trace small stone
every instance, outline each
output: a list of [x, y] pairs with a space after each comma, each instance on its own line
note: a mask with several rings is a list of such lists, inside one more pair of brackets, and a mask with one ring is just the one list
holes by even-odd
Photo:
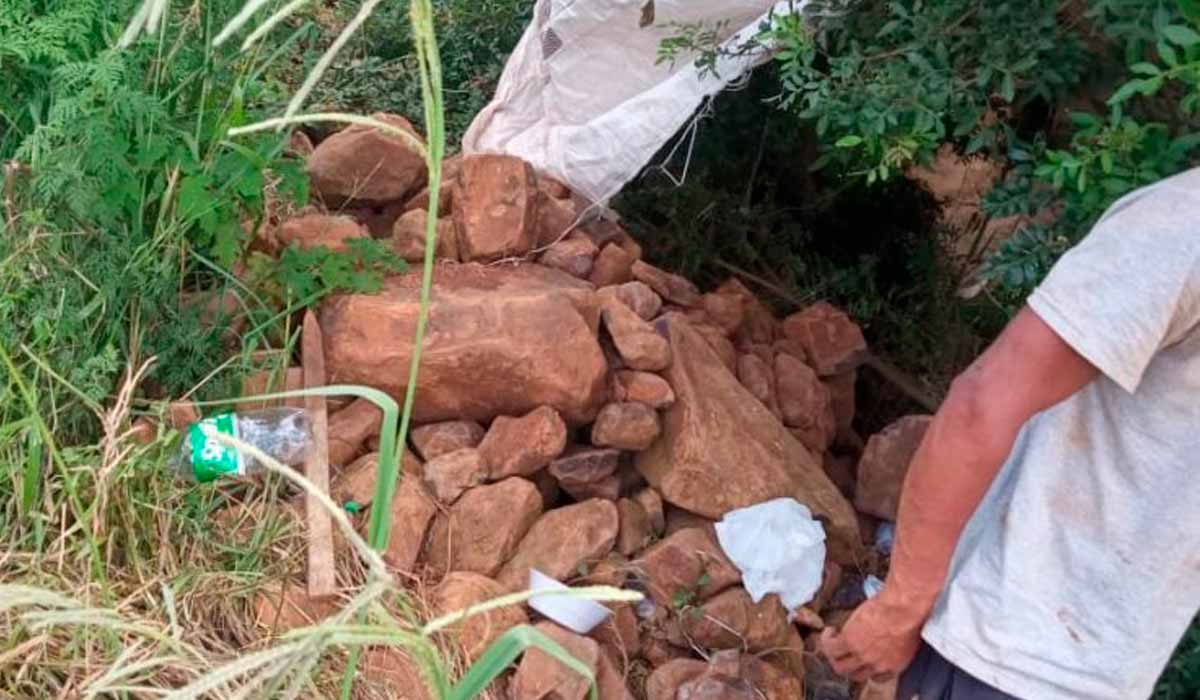
[[656, 603], [669, 609], [676, 607], [681, 602], [696, 604], [740, 582], [741, 574], [725, 555], [713, 535], [704, 529], [688, 528], [677, 532], [648, 548], [635, 563], [646, 575], [647, 590]]
[[303, 159], [311, 155], [315, 148], [310, 137], [303, 131], [298, 129], [290, 132], [288, 145], [285, 154], [295, 157]]
[[624, 587], [631, 573], [631, 567], [627, 559], [622, 555], [614, 551], [593, 565], [586, 567], [587, 570], [574, 585], [591, 585], [598, 586], [602, 585], [620, 588]]
[[191, 425], [201, 420], [200, 412], [194, 403], [190, 401], [175, 401], [168, 404], [168, 416], [172, 428], [178, 431], [182, 431], [186, 429]]
[[745, 301], [740, 295], [724, 293], [708, 293], [703, 295], [701, 300], [702, 306], [708, 317], [726, 336], [732, 336], [742, 324], [744, 317], [744, 309]]
[[701, 300], [699, 292], [691, 282], [682, 277], [667, 272], [639, 260], [632, 265], [632, 271], [634, 278], [648, 285], [665, 300], [686, 307], [693, 307], [698, 305]]
[[747, 680], [765, 700], [792, 700], [804, 697], [803, 670], [802, 662], [797, 667], [802, 671], [798, 677], [794, 671], [785, 669], [752, 655], [742, 654], [740, 661], [741, 676]]
[[405, 700], [434, 700], [427, 681], [416, 664], [407, 653], [396, 647], [378, 647], [369, 650], [363, 655], [361, 669], [362, 684], [369, 697], [401, 698]]
[[[281, 370], [262, 370], [247, 376], [242, 383], [242, 397], [251, 397], [264, 394], [300, 390], [304, 388], [303, 369], [299, 367], [291, 367]], [[286, 399], [268, 399], [257, 401], [249, 401], [239, 404], [239, 410], [254, 410], [284, 406], [303, 409], [305, 404], [304, 397], [293, 397]]]
[[157, 436], [158, 432], [158, 426], [153, 420], [145, 416], [141, 416], [132, 421], [129, 433], [129, 439], [140, 445], [148, 445], [153, 443]]
[[636, 402], [644, 404], [656, 409], [668, 408], [675, 400], [674, 393], [668, 383], [660, 376], [656, 374], [634, 370], [619, 370], [613, 375], [612, 392], [612, 399], [619, 402]]
[[715, 539], [715, 521], [700, 515], [672, 505], [666, 502], [664, 510], [665, 514], [665, 534], [669, 536], [686, 529], [697, 528], [706, 532]]
[[615, 300], [606, 300], [603, 304], [601, 317], [625, 366], [638, 370], [656, 371], [664, 369], [671, 363], [671, 353], [668, 341], [656, 332], [652, 326], [641, 318], [625, 304]]
[[368, 239], [369, 235], [365, 228], [349, 217], [318, 214], [311, 214], [285, 221], [279, 228], [277, 236], [281, 249], [293, 244], [302, 249], [321, 247], [337, 252], [345, 252], [348, 248], [348, 241], [359, 239]]
[[423, 261], [424, 257], [428, 216], [426, 209], [413, 209], [402, 214], [394, 223], [392, 229], [392, 247], [397, 256], [411, 263]]
[[589, 276], [589, 281], [598, 288], [602, 288], [627, 282], [632, 278], [632, 267], [636, 259], [618, 245], [611, 243], [601, 247], [600, 251], [593, 264], [592, 270]]
[[576, 574], [581, 565], [589, 565], [599, 561], [613, 549], [619, 529], [619, 520], [616, 506], [609, 500], [593, 499], [584, 502], [552, 510], [541, 516], [521, 541], [515, 553], [503, 567], [497, 577], [506, 590], [515, 590], [526, 585], [530, 569], [536, 569], [551, 577], [562, 581]]
[[543, 468], [560, 455], [565, 448], [567, 433], [565, 423], [557, 411], [547, 406], [542, 406], [521, 417], [500, 416], [495, 419], [478, 448], [488, 467], [490, 478], [496, 480], [515, 475], [529, 475]]
[[435, 423], [416, 427], [411, 432], [412, 443], [417, 452], [424, 460], [429, 461], [449, 452], [468, 447], [478, 447], [486, 432], [478, 422], [466, 420], [458, 420]]
[[601, 409], [592, 430], [592, 442], [597, 445], [636, 451], [643, 450], [650, 446], [661, 432], [661, 424], [657, 411], [644, 404], [634, 402], [609, 403]]
[[458, 242], [458, 251], [463, 261], [490, 261], [502, 258], [521, 256], [529, 252], [535, 245], [539, 198], [532, 169], [527, 162], [513, 156], [496, 154], [477, 154], [464, 157], [458, 183], [453, 196], [455, 207], [453, 214]]
[[614, 474], [619, 465], [620, 450], [579, 446], [572, 446], [565, 451], [562, 457], [551, 462], [548, 471], [562, 484], [580, 485], [597, 482]]
[[[468, 663], [473, 663], [497, 639], [510, 628], [528, 623], [528, 617], [521, 606], [507, 606], [474, 615], [446, 628], [446, 632], [454, 638], [462, 650]], [[434, 589], [431, 601], [434, 613], [439, 616], [462, 610], [500, 597], [504, 592], [499, 583], [485, 576], [470, 572], [452, 572]]]
[[588, 279], [593, 266], [593, 262], [599, 251], [591, 240], [584, 236], [575, 235], [552, 244], [543, 252], [539, 259], [540, 263], [549, 267], [555, 268], [582, 279]]
[[795, 611], [794, 619], [794, 623], [802, 627], [817, 630], [822, 630], [825, 626], [824, 622], [818, 614], [808, 606], [802, 606]]
[[857, 487], [855, 493], [855, 506], [862, 512], [887, 520], [896, 520], [902, 486], [909, 466], [932, 420], [930, 415], [914, 415], [902, 418], [869, 439], [857, 469]]
[[492, 484], [475, 487], [462, 494], [445, 516], [438, 518], [433, 530], [429, 562], [435, 572], [469, 571], [492, 577], [511, 557], [524, 537], [542, 513], [541, 494], [532, 482], [514, 476]]
[[457, 236], [452, 217], [444, 217], [439, 219], [437, 226], [437, 239], [436, 257], [443, 259], [454, 261], [460, 261], [460, 256], [458, 248]]
[[360, 453], [368, 437], [379, 433], [383, 415], [381, 409], [368, 399], [359, 398], [346, 407], [330, 415], [328, 421], [328, 438], [329, 460], [331, 464], [340, 465], [349, 463]]
[[724, 649], [746, 648], [753, 652], [776, 648], [785, 645], [791, 627], [787, 619], [787, 612], [776, 594], [767, 595], [758, 603], [753, 603], [748, 593], [742, 587], [734, 587], [716, 595], [701, 606], [701, 615], [680, 615], [680, 622], [687, 638], [704, 647]]
[[768, 307], [764, 304], [736, 278], [730, 278], [715, 291], [721, 294], [731, 294], [741, 297], [743, 301], [743, 320], [733, 337], [740, 348], [754, 344], [771, 344], [778, 333], [779, 324]]
[[562, 489], [576, 501], [585, 501], [590, 499], [597, 498], [616, 502], [621, 492], [621, 478], [615, 474], [593, 482], [566, 485], [560, 484]]
[[[691, 656], [690, 650], [673, 645], [664, 636], [649, 634], [643, 637], [641, 646], [642, 650], [642, 657], [655, 669], [677, 660], [695, 661]], [[672, 700], [675, 696], [671, 695]]]
[[639, 503], [628, 498], [621, 498], [617, 503], [619, 518], [619, 532], [617, 542], [617, 550], [624, 555], [629, 556], [643, 549], [650, 541], [652, 534], [649, 516]]
[[823, 569], [821, 585], [809, 606], [818, 611], [823, 612], [841, 585], [843, 573], [842, 567], [834, 561], [826, 561]]
[[567, 185], [554, 177], [545, 173], [537, 173], [537, 185], [540, 191], [544, 192], [548, 196], [555, 199], [567, 199], [571, 197], [571, 191]]
[[[335, 472], [331, 480], [330, 493], [334, 501], [340, 505], [353, 501], [363, 508], [371, 504], [376, 491], [379, 457], [378, 452], [374, 451], [363, 455], [348, 465]], [[404, 450], [402, 458], [402, 474], [413, 474], [419, 476], [423, 474], [423, 466], [411, 452]]]
[[426, 483], [440, 502], [447, 505], [454, 503], [465, 490], [483, 483], [487, 475], [487, 469], [478, 449], [467, 447], [441, 455], [425, 463], [424, 468], [424, 476]]
[[[328, 137], [319, 144], [307, 161], [307, 168], [313, 188], [328, 206], [339, 206], [350, 200], [377, 205], [405, 199], [425, 184], [427, 173], [424, 157], [411, 140], [372, 126], [354, 124]], [[421, 139], [408, 120], [396, 115], [377, 113], [370, 116]]]
[[[579, 211], [572, 200], [549, 197], [543, 192], [539, 192], [538, 215], [536, 226], [537, 246], [542, 247], [549, 246], [563, 240], [574, 230], [579, 218]], [[596, 243], [592, 243], [592, 248], [597, 249]]]
[[661, 497], [655, 489], [647, 487], [640, 490], [633, 496], [633, 500], [642, 506], [647, 515], [652, 535], [661, 536], [664, 532], [666, 527], [663, 502]]
[[868, 353], [867, 345], [860, 328], [843, 312], [825, 302], [820, 302], [784, 319], [782, 326], [783, 333], [788, 337], [797, 340], [804, 348], [807, 359], [819, 375], [823, 377], [853, 370], [864, 362]]
[[297, 583], [286, 585], [281, 589], [265, 589], [259, 592], [255, 598], [255, 623], [258, 627], [269, 631], [274, 635], [280, 635], [291, 630], [315, 624], [337, 612], [341, 606], [339, 601], [335, 598], [315, 599], [308, 596], [302, 584]]
[[776, 378], [778, 401], [785, 425], [796, 429], [793, 433], [813, 453], [822, 454], [833, 441], [836, 428], [829, 390], [806, 364], [786, 353], [778, 353], [775, 358], [774, 373]]
[[623, 303], [644, 320], [650, 321], [658, 316], [662, 308], [662, 299], [645, 283], [638, 281], [632, 281], [621, 284], [600, 288], [597, 293], [603, 298], [610, 296]]
[[383, 553], [383, 559], [392, 568], [408, 574], [412, 571], [423, 548], [426, 532], [437, 511], [436, 505], [425, 489], [418, 474], [406, 473], [397, 488], [392, 504], [390, 521], [392, 526], [387, 548]]
[[639, 655], [641, 643], [637, 616], [631, 603], [612, 603], [607, 605], [614, 613], [589, 634], [607, 651], [616, 659], [622, 660], [626, 663]]
[[699, 677], [707, 671], [708, 666], [703, 661], [687, 658], [677, 658], [666, 662], [658, 666], [645, 681], [646, 700], [678, 700], [680, 686]]
[[[587, 697], [590, 686], [588, 679], [537, 648], [532, 648], [525, 652], [508, 689], [511, 700], [583, 700]], [[565, 649], [572, 657], [595, 673], [600, 662], [601, 651], [596, 641], [570, 632], [549, 622], [541, 622], [534, 627]]]

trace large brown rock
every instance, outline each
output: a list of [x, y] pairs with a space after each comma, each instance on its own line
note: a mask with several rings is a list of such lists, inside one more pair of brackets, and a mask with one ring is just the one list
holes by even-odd
[[478, 449], [467, 447], [441, 455], [427, 462], [424, 466], [424, 478], [427, 485], [439, 501], [448, 505], [454, 503], [464, 490], [484, 483], [489, 472]]
[[599, 296], [604, 299], [610, 296], [622, 302], [635, 312], [642, 319], [649, 321], [657, 317], [662, 307], [662, 299], [645, 283], [638, 281], [633, 281], [622, 284], [616, 284], [598, 289]]
[[610, 603], [606, 606], [612, 610], [612, 614], [591, 632], [590, 636], [600, 643], [601, 647], [615, 659], [621, 661], [623, 666], [627, 667], [629, 662], [639, 655], [641, 644], [638, 619], [633, 605], [628, 603]]
[[[537, 648], [526, 651], [513, 677], [509, 690], [510, 700], [585, 700], [591, 684], [587, 678]], [[598, 644], [595, 640], [575, 634], [549, 622], [541, 622], [534, 627], [561, 646], [573, 657], [594, 673], [598, 671], [602, 653]]]
[[719, 649], [732, 649], [745, 648], [753, 652], [761, 651], [785, 646], [791, 630], [786, 611], [776, 594], [769, 594], [758, 603], [753, 603], [749, 594], [742, 587], [735, 587], [718, 594], [701, 605], [699, 614], [692, 615], [685, 613], [680, 616], [679, 623], [686, 638], [704, 647]]
[[[544, 190], [539, 193], [539, 198], [536, 226], [536, 242], [539, 247], [549, 246], [566, 238], [574, 228], [577, 222], [579, 211], [575, 205], [570, 199], [558, 198], [550, 196]], [[593, 241], [591, 245], [593, 250], [599, 250]], [[542, 184], [539, 179], [538, 187], [542, 190]]]
[[681, 276], [670, 273], [638, 260], [633, 265], [631, 269], [634, 278], [648, 285], [665, 300], [684, 307], [693, 307], [700, 304], [701, 299], [698, 289], [689, 281]]
[[687, 682], [699, 677], [707, 671], [708, 667], [703, 661], [687, 658], [679, 658], [668, 661], [657, 667], [645, 681], [646, 700], [677, 700], [679, 688]]
[[539, 196], [533, 171], [527, 162], [513, 156], [494, 154], [478, 154], [464, 157], [458, 183], [453, 196], [455, 207], [453, 214], [458, 242], [458, 251], [463, 261], [487, 261], [524, 255], [532, 250], [536, 243], [536, 226]]
[[496, 480], [510, 476], [530, 475], [546, 466], [563, 452], [566, 445], [567, 428], [557, 411], [548, 406], [541, 406], [525, 415], [518, 417], [500, 416], [495, 419], [478, 448], [492, 480]]
[[728, 336], [734, 334], [743, 322], [745, 313], [745, 299], [739, 294], [715, 292], [704, 294], [701, 300], [701, 304], [708, 318]]
[[411, 263], [422, 262], [424, 258], [426, 239], [426, 230], [428, 218], [427, 211], [423, 209], [415, 209], [402, 214], [393, 224], [391, 236], [392, 247], [397, 256]]
[[794, 497], [825, 520], [830, 552], [837, 561], [853, 561], [861, 546], [853, 509], [824, 473], [818, 460], [757, 400], [730, 373], [702, 339], [686, 322], [672, 321], [667, 327], [674, 359], [665, 374], [676, 395], [676, 402], [663, 413], [663, 435], [648, 449], [636, 455], [636, 467], [667, 501], [711, 519], [718, 519], [729, 511], [779, 497]]
[[595, 260], [588, 280], [595, 286], [600, 288], [627, 282], [632, 279], [632, 267], [637, 259], [614, 242], [603, 246]]
[[[752, 655], [745, 654], [741, 655], [741, 676], [755, 688], [765, 700], [791, 700], [804, 697], [803, 673], [799, 677], [791, 671]], [[802, 672], [803, 665], [798, 665]]]
[[[352, 125], [321, 142], [308, 159], [307, 167], [313, 188], [329, 206], [337, 206], [348, 201], [353, 201], [379, 205], [402, 199], [424, 186], [427, 174], [424, 158], [408, 139], [371, 126]], [[372, 118], [419, 137], [407, 119], [394, 115], [376, 113]]]
[[822, 377], [844, 372], [854, 369], [865, 361], [868, 352], [866, 343], [860, 328], [842, 311], [825, 302], [820, 302], [784, 319], [782, 326], [783, 332], [787, 337], [797, 340], [804, 348], [808, 362]]
[[445, 516], [439, 517], [433, 528], [429, 558], [430, 565], [436, 572], [468, 571], [492, 577], [510, 557], [542, 512], [542, 496], [533, 483], [517, 476], [493, 484], [475, 487], [462, 494]]
[[361, 670], [361, 689], [367, 693], [367, 698], [399, 698], [405, 700], [434, 700], [435, 695], [430, 690], [430, 681], [423, 676], [419, 667], [407, 653], [396, 647], [379, 647], [368, 650], [363, 656]]
[[365, 228], [349, 217], [318, 214], [310, 214], [288, 220], [279, 226], [277, 237], [279, 248], [285, 248], [293, 244], [302, 249], [324, 247], [332, 251], [344, 252], [348, 249], [348, 241], [369, 238], [369, 234]]
[[619, 402], [631, 401], [642, 403], [656, 409], [666, 408], [674, 402], [674, 394], [668, 383], [657, 374], [633, 370], [619, 370], [614, 374], [612, 384], [612, 400]]
[[[522, 606], [507, 606], [471, 616], [446, 628], [462, 650], [467, 663], [472, 663], [498, 638], [509, 629], [528, 622], [528, 618]], [[472, 606], [500, 597], [503, 593], [501, 586], [490, 578], [471, 572], [452, 572], [446, 576], [433, 592], [431, 602], [434, 613], [439, 616], [464, 610]]]
[[769, 309], [748, 289], [737, 278], [730, 278], [717, 289], [717, 293], [737, 295], [743, 300], [743, 318], [734, 336], [739, 348], [755, 344], [771, 344], [775, 339], [779, 331], [779, 323]]
[[429, 424], [414, 428], [411, 432], [411, 440], [416, 451], [426, 461], [431, 460], [443, 454], [467, 447], [477, 447], [485, 434], [484, 428], [475, 421], [456, 420]]
[[742, 658], [741, 652], [733, 648], [712, 653], [706, 671], [698, 677], [685, 681], [677, 692], [677, 698], [684, 700], [759, 700], [759, 696], [750, 681], [743, 677]]
[[665, 529], [665, 517], [663, 501], [660, 495], [652, 488], [647, 487], [641, 489], [633, 495], [633, 500], [642, 506], [647, 515], [653, 536], [661, 536]]
[[557, 269], [584, 280], [588, 279], [592, 269], [594, 260], [598, 253], [595, 244], [586, 236], [574, 235], [552, 244], [542, 253], [538, 261], [542, 264]]
[[652, 325], [641, 318], [628, 306], [621, 301], [609, 298], [603, 301], [602, 319], [624, 364], [634, 370], [658, 371], [666, 368], [672, 359], [668, 341], [658, 334]]
[[[414, 420], [420, 423], [460, 419], [488, 421], [498, 415], [521, 415], [541, 405], [554, 406], [573, 426], [589, 422], [605, 399], [607, 366], [595, 334], [596, 312], [594, 291], [585, 283], [558, 271], [530, 264], [502, 268], [468, 264], [438, 266], [418, 382]], [[420, 274], [411, 273], [389, 279], [380, 295], [339, 295], [322, 304], [320, 316], [330, 383], [363, 384], [379, 388], [401, 401], [407, 382], [419, 305]]]
[[649, 446], [660, 434], [661, 426], [658, 413], [652, 408], [644, 404], [635, 402], [609, 403], [603, 407], [598, 415], [591, 434], [593, 444], [627, 450], [642, 450]]
[[436, 505], [425, 489], [418, 474], [406, 473], [402, 478], [392, 501], [390, 522], [392, 527], [387, 546], [383, 553], [383, 559], [391, 567], [402, 572], [411, 573], [422, 550], [429, 525], [437, 511]]
[[331, 464], [339, 465], [346, 464], [359, 454], [368, 438], [379, 433], [381, 427], [383, 414], [380, 408], [370, 400], [359, 398], [344, 408], [330, 415], [328, 421], [328, 438], [329, 460]]
[[[270, 370], [260, 370], [246, 377], [242, 383], [242, 397], [250, 397], [271, 393], [300, 390], [304, 388], [303, 370], [300, 366]], [[284, 406], [303, 409], [305, 404], [304, 397], [293, 397], [285, 399], [268, 399], [238, 403], [241, 410], [254, 410]]]
[[631, 555], [643, 549], [649, 542], [653, 534], [649, 515], [640, 503], [628, 498], [622, 498], [617, 503], [619, 518], [619, 531], [617, 543], [617, 550], [624, 555]]
[[679, 602], [696, 603], [701, 602], [741, 581], [741, 574], [725, 555], [713, 535], [707, 529], [687, 528], [678, 531], [648, 548], [634, 564], [646, 575], [648, 593], [661, 606], [672, 608]]
[[773, 365], [769, 364], [756, 354], [743, 354], [738, 357], [737, 377], [745, 388], [777, 417], [782, 418], [778, 400], [775, 375]]
[[578, 486], [594, 483], [612, 476], [616, 472], [620, 457], [620, 450], [574, 446], [565, 451], [562, 457], [551, 462], [548, 470], [560, 484], [566, 486]]
[[336, 598], [313, 598], [309, 597], [302, 583], [295, 583], [260, 590], [255, 597], [254, 606], [254, 622], [256, 626], [268, 631], [273, 635], [279, 635], [291, 630], [316, 624], [336, 613], [342, 607]]
[[887, 520], [895, 521], [903, 483], [910, 463], [933, 418], [926, 415], [915, 415], [902, 418], [869, 439], [857, 468], [857, 487], [855, 491], [855, 505], [862, 512]]
[[[330, 495], [336, 503], [341, 504], [352, 501], [364, 507], [372, 502], [376, 490], [379, 456], [378, 452], [371, 452], [360, 457], [335, 473], [330, 484]], [[410, 451], [404, 450], [402, 461], [403, 474], [413, 474], [420, 477], [423, 473], [423, 466]]]
[[822, 454], [833, 440], [836, 430], [835, 419], [829, 390], [806, 364], [786, 353], [778, 353], [775, 358], [774, 369], [777, 385], [777, 394], [784, 425], [795, 429], [794, 433], [811, 453]]
[[529, 569], [534, 568], [555, 579], [564, 580], [576, 574], [580, 566], [598, 562], [613, 549], [619, 529], [619, 520], [616, 506], [609, 500], [593, 499], [584, 502], [552, 510], [540, 517], [520, 543], [515, 554], [502, 568], [497, 578], [506, 589], [513, 590], [527, 584]]

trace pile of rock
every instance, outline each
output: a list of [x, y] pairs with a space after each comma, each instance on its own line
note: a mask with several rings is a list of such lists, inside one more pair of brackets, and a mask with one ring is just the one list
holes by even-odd
[[[845, 313], [821, 302], [780, 320], [743, 285], [733, 278], [710, 293], [641, 259], [641, 248], [616, 222], [579, 222], [583, 208], [560, 183], [536, 175], [526, 163], [506, 155], [473, 155], [447, 163], [434, 289], [405, 474], [392, 506], [387, 564], [430, 587], [433, 612], [451, 611], [526, 586], [530, 568], [567, 582], [637, 587], [648, 594], [643, 606], [614, 605], [612, 618], [587, 638], [542, 621], [537, 625], [596, 671], [602, 697], [695, 698], [800, 698], [813, 634], [861, 601], [860, 576], [879, 569], [865, 542], [873, 538], [873, 524], [850, 504], [874, 517], [894, 519], [896, 491], [924, 421], [914, 418], [863, 445], [853, 430], [856, 371], [868, 353], [861, 331]], [[424, 250], [425, 167], [406, 140], [354, 125], [320, 143], [308, 158], [313, 187], [327, 204], [342, 206], [356, 218], [313, 213], [280, 226], [276, 243], [338, 247], [348, 237], [389, 236], [396, 251], [415, 260]], [[825, 524], [829, 555], [822, 589], [793, 624], [774, 595], [754, 604], [716, 540], [712, 524], [728, 511], [778, 497], [794, 497]], [[371, 384], [400, 399], [406, 389], [419, 303], [419, 273], [389, 278], [382, 293], [331, 298], [319, 309], [330, 382]], [[374, 484], [380, 412], [358, 400], [330, 416], [333, 498], [369, 507]], [[507, 683], [513, 700], [582, 700], [587, 686], [551, 658], [531, 651]], [[460, 624], [455, 637], [466, 660], [474, 658], [507, 628], [530, 620], [527, 611], [513, 607]], [[366, 659], [391, 684], [413, 677], [396, 651], [378, 650]], [[411, 132], [399, 117], [381, 117]]]

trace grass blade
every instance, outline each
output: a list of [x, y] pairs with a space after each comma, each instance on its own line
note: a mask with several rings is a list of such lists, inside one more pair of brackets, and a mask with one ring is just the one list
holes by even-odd
[[447, 700], [471, 700], [481, 694], [492, 681], [502, 673], [523, 653], [532, 647], [540, 650], [587, 679], [590, 684], [589, 694], [590, 700], [597, 700], [598, 696], [594, 673], [584, 664], [572, 656], [560, 645], [540, 631], [527, 624], [510, 629], [493, 643], [451, 690]]

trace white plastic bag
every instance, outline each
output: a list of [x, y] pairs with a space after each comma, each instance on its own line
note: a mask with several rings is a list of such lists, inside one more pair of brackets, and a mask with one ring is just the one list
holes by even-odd
[[[759, 45], [745, 49], [769, 15], [799, 12], [807, 0], [537, 0], [533, 20], [509, 59], [492, 101], [476, 116], [463, 139], [463, 153], [496, 152], [518, 156], [569, 185], [573, 191], [597, 203], [607, 203], [691, 117], [704, 100], [770, 57], [772, 47]], [[674, 64], [657, 62], [660, 41], [679, 33], [679, 24], [697, 24], [716, 28], [725, 52], [718, 54], [714, 71], [702, 71], [687, 55]]]
[[821, 584], [826, 552], [824, 527], [812, 517], [810, 509], [792, 498], [780, 498], [730, 512], [715, 526], [719, 543], [726, 554], [742, 573], [744, 587], [756, 603], [769, 593], [778, 593], [785, 608], [792, 612], [813, 599]]

